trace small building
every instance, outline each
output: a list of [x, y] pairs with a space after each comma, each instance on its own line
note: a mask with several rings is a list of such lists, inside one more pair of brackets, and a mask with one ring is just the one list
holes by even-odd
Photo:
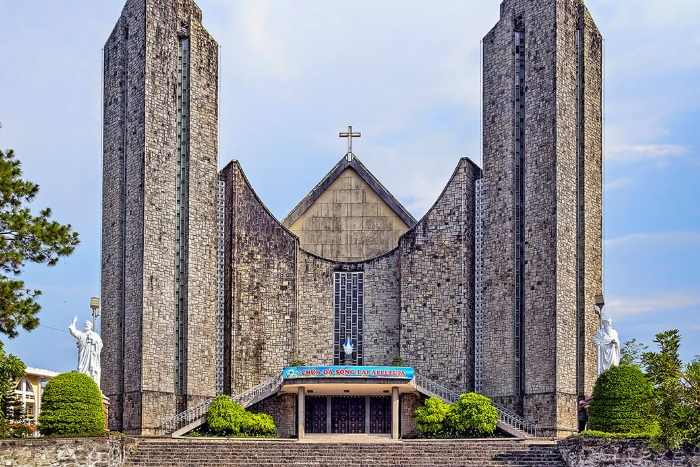
[[25, 371], [25, 376], [19, 379], [14, 386], [14, 394], [17, 396], [22, 408], [23, 417], [29, 425], [38, 426], [38, 419], [41, 409], [41, 397], [45, 386], [48, 381], [59, 374], [59, 372], [39, 368], [27, 367]]

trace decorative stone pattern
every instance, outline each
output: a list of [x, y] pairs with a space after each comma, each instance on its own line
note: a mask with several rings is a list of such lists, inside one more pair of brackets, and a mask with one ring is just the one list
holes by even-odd
[[577, 437], [559, 441], [559, 451], [569, 467], [588, 467], [609, 466], [613, 465], [623, 467], [688, 467], [700, 465], [700, 448], [687, 445], [678, 450], [656, 452], [649, 449], [647, 440], [598, 439], [594, 438]]
[[[215, 393], [215, 340], [210, 335], [215, 326], [216, 271], [216, 220], [218, 47], [201, 25], [201, 12], [192, 0], [177, 0], [166, 5], [156, 0], [129, 0], [105, 48], [105, 77], [103, 239], [103, 336], [105, 355], [115, 353], [104, 361], [104, 390], [113, 402], [110, 419], [110, 428], [130, 433], [148, 433], [157, 428], [163, 420]], [[184, 362], [186, 370], [182, 390], [176, 394], [174, 370], [176, 366], [175, 331], [176, 166], [177, 104], [173, 90], [177, 82], [178, 37], [190, 37], [192, 52], [190, 72], [191, 107], [189, 137], [189, 200], [185, 251], [187, 283]]]
[[408, 226], [352, 168], [346, 168], [293, 225], [288, 228], [299, 237], [301, 247], [308, 252], [326, 258], [344, 262], [360, 261], [377, 256], [396, 248], [400, 236], [408, 230]]
[[481, 176], [481, 170], [469, 159], [464, 158], [460, 162], [443, 192], [435, 204], [416, 226], [403, 236], [400, 243], [401, 291], [401, 354], [407, 365], [415, 367], [417, 372], [456, 391], [473, 391], [474, 377], [474, 236], [475, 180]]
[[[602, 218], [600, 174], [601, 123], [594, 118], [577, 128], [577, 64], [576, 31], [585, 22], [584, 47], [589, 47], [582, 72], [589, 71], [590, 79], [582, 81], [583, 107], [595, 115], [601, 98], [601, 82], [595, 78], [600, 68], [600, 43], [592, 39], [598, 34], [580, 0], [505, 0], [501, 6], [501, 21], [484, 37], [484, 217], [483, 221], [484, 325], [484, 364], [486, 368], [500, 368], [504, 371], [487, 371], [484, 375], [484, 390], [487, 395], [523, 414], [529, 420], [538, 422], [538, 432], [559, 436], [576, 431], [576, 395], [589, 393], [591, 372], [596, 370], [592, 344], [583, 341], [595, 327], [588, 307], [594, 295], [603, 289], [598, 272], [602, 263], [599, 228]], [[516, 22], [521, 23], [525, 33], [525, 113], [524, 128], [525, 164], [524, 172], [525, 204], [524, 223], [525, 287], [523, 335], [524, 394], [516, 386], [514, 291], [513, 189], [514, 185], [514, 107], [510, 97], [514, 91], [514, 34]], [[580, 132], [585, 143], [581, 156], [586, 167], [582, 198], [585, 204], [585, 224], [577, 228], [577, 136]], [[585, 300], [577, 313], [577, 253], [585, 263], [583, 283]], [[577, 375], [581, 375], [581, 387], [577, 387]]]
[[0, 440], [0, 462], [3, 466], [32, 467], [122, 467], [129, 456], [136, 451], [137, 439], [114, 435], [105, 437], [85, 438], [50, 438], [11, 440]]
[[255, 413], [264, 413], [272, 416], [275, 422], [277, 429], [276, 433], [279, 438], [292, 438], [296, 437], [296, 432], [297, 394], [279, 394], [266, 399], [248, 408], [251, 411]]

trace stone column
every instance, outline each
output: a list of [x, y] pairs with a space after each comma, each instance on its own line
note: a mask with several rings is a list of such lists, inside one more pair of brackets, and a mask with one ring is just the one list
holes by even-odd
[[392, 439], [399, 439], [399, 387], [392, 387]]
[[298, 439], [302, 439], [306, 433], [304, 433], [305, 427], [305, 387], [299, 387], [298, 390], [298, 431]]

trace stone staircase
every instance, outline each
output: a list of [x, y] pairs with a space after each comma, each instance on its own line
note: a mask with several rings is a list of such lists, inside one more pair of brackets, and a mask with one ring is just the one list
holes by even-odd
[[[161, 434], [166, 435], [179, 436], [201, 426], [206, 420], [206, 414], [214, 398], [210, 398], [205, 401], [185, 411], [166, 421], [161, 425], [159, 430]], [[274, 394], [282, 387], [283, 380], [280, 374], [264, 381], [256, 386], [246, 391], [231, 398], [235, 402], [239, 403], [244, 409]]]
[[144, 439], [126, 456], [124, 467], [196, 467], [212, 465], [219, 467], [285, 466], [296, 465], [323, 467], [362, 466], [382, 467], [387, 466], [425, 467], [430, 466], [459, 467], [567, 467], [553, 442], [548, 443], [510, 440], [461, 440], [425, 441], [421, 440], [383, 443], [370, 442], [340, 443], [306, 443], [294, 441], [268, 440], [176, 440], [162, 439]]
[[[517, 438], [537, 437], [537, 425], [525, 420], [518, 414], [506, 408], [492, 402], [492, 404], [497, 410], [499, 418], [497, 427], [506, 433]], [[416, 389], [423, 394], [429, 397], [436, 397], [447, 403], [454, 403], [459, 399], [460, 393], [451, 390], [434, 381], [415, 373], [413, 384]]]

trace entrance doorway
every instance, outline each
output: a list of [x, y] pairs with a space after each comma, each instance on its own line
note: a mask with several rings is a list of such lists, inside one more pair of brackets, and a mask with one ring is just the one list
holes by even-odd
[[370, 433], [375, 434], [391, 434], [392, 416], [391, 397], [387, 396], [370, 396]]
[[392, 405], [390, 396], [305, 396], [305, 433], [312, 434], [326, 433], [341, 434], [360, 434], [364, 433], [377, 434], [392, 434]]
[[333, 396], [331, 399], [331, 433], [340, 433], [344, 434], [353, 433], [365, 433], [365, 409], [366, 401], [364, 396]]

